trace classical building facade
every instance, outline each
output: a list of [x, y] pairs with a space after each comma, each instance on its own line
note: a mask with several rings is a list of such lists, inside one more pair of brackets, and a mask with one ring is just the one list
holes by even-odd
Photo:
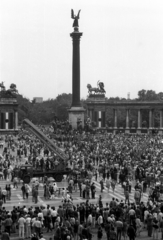
[[9, 95], [4, 92], [1, 91], [0, 94], [0, 134], [9, 133], [9, 134], [18, 132], [18, 105], [16, 96], [12, 95], [13, 94]]
[[[86, 102], [87, 106], [87, 114], [90, 118], [92, 121], [96, 122], [96, 126], [100, 128], [105, 127], [106, 127], [106, 114], [107, 108], [111, 109], [112, 112], [113, 110], [113, 122], [114, 122], [113, 126], [108, 126], [108, 131], [113, 132], [124, 131], [122, 132], [129, 133], [143, 133], [148, 132], [155, 129], [154, 126], [154, 112], [155, 110], [159, 111], [159, 126], [156, 130], [161, 134], [163, 134], [163, 101], [134, 101], [130, 100], [122, 101], [115, 101], [115, 102], [107, 100], [106, 98], [100, 95], [93, 95], [89, 97], [88, 98]], [[125, 128], [120, 127], [119, 129], [117, 124], [118, 120], [118, 116], [117, 113], [118, 109], [126, 111], [126, 118], [125, 120], [126, 124]], [[131, 127], [129, 123], [130, 123], [130, 111], [132, 110], [136, 110], [137, 112], [137, 126], [135, 127]], [[149, 126], [147, 127], [143, 127], [142, 124], [142, 114], [143, 110], [148, 110], [149, 114]]]

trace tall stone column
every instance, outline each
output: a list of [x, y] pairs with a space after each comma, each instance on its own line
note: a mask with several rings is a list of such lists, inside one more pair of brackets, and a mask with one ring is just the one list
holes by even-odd
[[153, 109], [150, 109], [149, 112], [149, 129], [152, 129], [153, 127]]
[[130, 132], [129, 127], [129, 109], [126, 109], [126, 126], [125, 133], [129, 133]]
[[117, 126], [117, 109], [113, 109], [114, 113], [113, 111], [114, 119], [114, 134], [116, 132]]
[[159, 134], [163, 134], [163, 109], [161, 109], [160, 112], [160, 125]]
[[69, 122], [71, 123], [72, 127], [73, 128], [77, 128], [77, 122], [79, 122], [83, 125], [81, 126], [84, 127], [84, 114], [85, 110], [82, 106], [81, 108], [80, 99], [80, 38], [82, 35], [82, 34], [79, 30], [78, 25], [78, 21], [80, 12], [80, 10], [77, 16], [75, 16], [72, 9], [72, 18], [74, 19], [74, 23], [73, 24], [74, 30], [70, 35], [72, 39], [73, 48], [72, 51], [72, 102], [71, 107], [68, 112], [69, 112]]
[[142, 123], [142, 118], [141, 111], [139, 108], [138, 113], [138, 124], [137, 133], [141, 133]]
[[73, 44], [73, 48], [72, 65], [72, 105], [70, 106], [75, 107], [79, 107], [81, 106], [80, 101], [80, 37], [83, 35], [81, 34], [83, 33], [74, 31], [74, 32], [69, 35], [72, 37]]

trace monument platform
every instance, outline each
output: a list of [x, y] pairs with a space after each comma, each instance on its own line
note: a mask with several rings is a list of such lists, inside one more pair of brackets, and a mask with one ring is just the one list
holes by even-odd
[[69, 121], [72, 126], [73, 129], [77, 129], [77, 123], [80, 118], [80, 120], [83, 128], [84, 126], [84, 114], [86, 110], [82, 107], [72, 107], [68, 110], [69, 116]]

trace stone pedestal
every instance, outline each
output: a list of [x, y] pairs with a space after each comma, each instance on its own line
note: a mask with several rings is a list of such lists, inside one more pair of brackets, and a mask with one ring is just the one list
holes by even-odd
[[125, 128], [125, 133], [130, 133], [130, 128], [128, 127]]
[[159, 135], [163, 135], [163, 128], [160, 128], [158, 131]]
[[69, 121], [72, 126], [73, 129], [77, 129], [77, 123], [78, 119], [80, 119], [82, 124], [82, 127], [84, 127], [84, 117], [85, 109], [82, 107], [72, 107], [68, 110], [69, 114]]
[[137, 128], [137, 129], [136, 133], [139, 134], [141, 134], [141, 128]]

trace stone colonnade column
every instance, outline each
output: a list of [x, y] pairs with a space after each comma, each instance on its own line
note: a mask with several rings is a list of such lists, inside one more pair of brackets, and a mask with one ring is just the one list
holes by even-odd
[[89, 111], [89, 116], [91, 120], [92, 122], [93, 120], [93, 110], [91, 108]]
[[163, 109], [161, 109], [160, 112], [160, 125], [159, 134], [163, 134]]
[[18, 112], [16, 110], [15, 115], [15, 130], [19, 129], [18, 128]]
[[149, 112], [149, 129], [152, 129], [153, 127], [153, 109], [150, 109]]
[[114, 109], [114, 128], [117, 129], [117, 109]]
[[113, 133], [116, 134], [117, 126], [117, 109], [113, 109], [114, 122], [114, 126], [113, 130], [114, 128]]
[[160, 129], [162, 129], [163, 127], [163, 109], [161, 109], [160, 112]]
[[126, 126], [125, 133], [129, 133], [130, 132], [129, 127], [129, 109], [126, 109]]
[[142, 110], [138, 109], [138, 124], [137, 133], [141, 133], [142, 123], [142, 116], [141, 111]]

